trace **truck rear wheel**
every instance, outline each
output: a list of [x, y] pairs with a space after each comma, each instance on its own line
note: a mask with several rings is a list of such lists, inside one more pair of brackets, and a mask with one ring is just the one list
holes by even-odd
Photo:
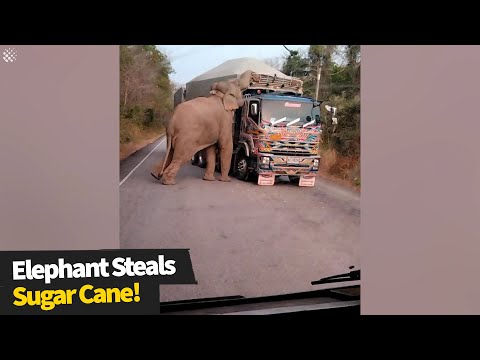
[[249, 174], [248, 167], [248, 162], [246, 157], [243, 153], [239, 153], [237, 158], [235, 166], [235, 170], [234, 174], [236, 178], [243, 181], [247, 180]]
[[191, 159], [191, 164], [195, 166], [196, 164], [197, 166], [198, 161], [197, 154], [194, 154]]
[[206, 168], [206, 160], [205, 155], [203, 151], [199, 151], [197, 155], [198, 166], [202, 168]]

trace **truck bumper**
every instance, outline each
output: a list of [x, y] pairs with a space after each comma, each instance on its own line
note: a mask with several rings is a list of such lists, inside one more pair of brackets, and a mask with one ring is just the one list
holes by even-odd
[[[318, 168], [320, 164], [320, 156], [289, 156], [265, 154], [259, 154], [257, 161], [258, 185], [273, 185], [275, 182], [275, 177], [285, 175], [290, 176], [299, 177], [299, 186], [303, 186], [310, 187], [315, 185], [315, 178], [318, 174]], [[264, 162], [262, 158], [269, 158], [268, 163]]]
[[[320, 164], [320, 156], [295, 156], [275, 155], [264, 153], [258, 155], [257, 164], [257, 170], [258, 174], [268, 174], [279, 175], [298, 176], [305, 175], [316, 176], [318, 173], [318, 168]], [[268, 164], [264, 163], [262, 158], [269, 158]]]

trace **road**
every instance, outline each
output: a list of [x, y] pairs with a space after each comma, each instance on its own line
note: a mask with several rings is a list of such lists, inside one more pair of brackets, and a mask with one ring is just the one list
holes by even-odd
[[163, 185], [150, 175], [151, 168], [165, 153], [166, 141], [162, 138], [122, 162], [120, 168], [120, 248], [189, 248], [195, 274], [198, 285], [166, 285], [161, 287], [160, 297], [161, 301], [240, 295], [248, 297], [281, 294], [319, 289], [309, 283], [313, 280], [349, 271], [349, 266], [360, 268], [359, 251], [360, 243], [360, 194], [318, 177], [314, 188], [302, 188], [289, 183], [287, 179], [272, 186], [262, 186], [233, 179], [228, 183], [218, 181], [212, 182], [202, 180], [204, 169], [187, 164], [179, 172], [176, 185], [170, 186]]

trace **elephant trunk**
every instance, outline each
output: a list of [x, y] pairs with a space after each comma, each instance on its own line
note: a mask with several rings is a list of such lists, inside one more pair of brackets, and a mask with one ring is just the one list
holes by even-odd
[[211, 91], [216, 90], [221, 92], [225, 94], [229, 89], [232, 83], [233, 84], [239, 87], [242, 91], [248, 88], [250, 84], [250, 82], [253, 71], [249, 70], [246, 70], [239, 78], [235, 79], [232, 79], [227, 82], [227, 81], [216, 82], [211, 85]]
[[251, 78], [253, 71], [249, 70], [247, 70], [239, 77], [238, 82], [239, 87], [243, 90], [244, 90], [249, 87]]
[[224, 95], [225, 94], [217, 90], [211, 90], [210, 94], [215, 95], [220, 98], [223, 99]]
[[229, 90], [230, 84], [227, 83], [223, 81], [221, 82], [217, 82], [213, 84], [212, 85], [211, 89], [214, 90], [216, 90], [224, 94]]

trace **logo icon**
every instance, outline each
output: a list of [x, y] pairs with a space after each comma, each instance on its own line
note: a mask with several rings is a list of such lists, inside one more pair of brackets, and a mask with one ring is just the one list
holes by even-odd
[[17, 51], [13, 48], [7, 48], [9, 49], [4, 49], [3, 54], [3, 60], [8, 63], [8, 62], [12, 62], [15, 60], [16, 60], [17, 55]]

